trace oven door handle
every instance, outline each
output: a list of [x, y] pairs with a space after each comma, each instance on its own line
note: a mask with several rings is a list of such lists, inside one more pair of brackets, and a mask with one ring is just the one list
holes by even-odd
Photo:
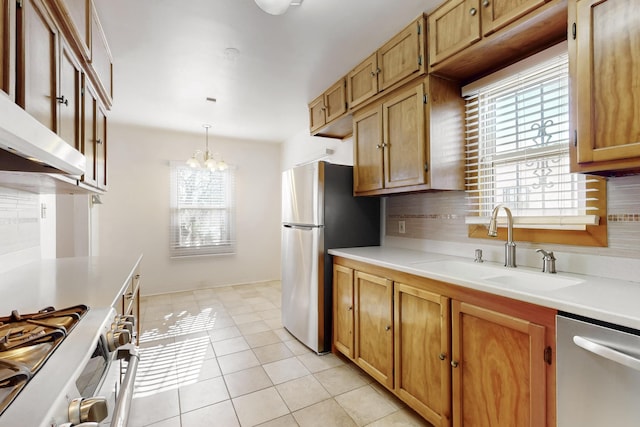
[[576, 345], [588, 351], [622, 365], [640, 371], [640, 359], [634, 357], [622, 352], [604, 345], [600, 344], [581, 336], [574, 336], [573, 340]]
[[123, 359], [128, 362], [126, 373], [120, 389], [111, 422], [110, 427], [127, 427], [129, 415], [130, 412], [135, 380], [139, 359], [139, 353], [137, 348], [132, 344], [127, 344], [117, 348], [117, 359]]

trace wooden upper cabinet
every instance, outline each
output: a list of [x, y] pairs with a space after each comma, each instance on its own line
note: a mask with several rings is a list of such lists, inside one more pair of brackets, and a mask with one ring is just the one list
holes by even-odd
[[374, 53], [350, 72], [347, 76], [347, 97], [349, 108], [353, 108], [375, 95], [378, 91], [378, 74], [380, 71], [377, 60], [377, 54]]
[[97, 187], [102, 190], [107, 190], [107, 118], [106, 111], [102, 105], [98, 103], [96, 109], [96, 118], [95, 131], [96, 135], [95, 140], [95, 148], [96, 177]]
[[314, 100], [309, 104], [310, 126], [310, 130], [312, 134], [316, 131], [320, 129], [325, 126], [326, 122], [326, 118], [325, 111], [326, 109], [325, 104], [324, 93]]
[[410, 24], [357, 66], [347, 75], [348, 97], [349, 108], [352, 110], [369, 100], [379, 93], [394, 87], [403, 82], [424, 72], [425, 39], [424, 34], [425, 20], [423, 16]]
[[90, 44], [91, 38], [91, 22], [92, 0], [55, 0], [55, 5], [61, 16], [61, 25], [69, 40], [76, 42], [77, 47], [83, 57], [89, 59], [91, 56], [91, 48]]
[[81, 124], [81, 146], [80, 150], [85, 157], [86, 161], [85, 173], [81, 180], [86, 184], [97, 187], [96, 146], [96, 122], [97, 96], [91, 86], [86, 75], [82, 75], [82, 101]]
[[428, 17], [429, 47], [429, 73], [465, 83], [502, 68], [541, 50], [566, 39], [567, 29], [567, 0], [447, 0]]
[[15, 33], [13, 25], [15, 21], [13, 5], [16, 3], [9, 0], [0, 0], [0, 86], [0, 90], [13, 97], [14, 93], [13, 82], [14, 82], [15, 64], [13, 48], [15, 44]]
[[463, 136], [463, 121], [464, 107], [457, 83], [434, 77], [428, 76], [413, 86], [392, 93], [383, 99], [382, 105], [365, 109], [354, 114], [354, 192], [358, 195], [389, 194], [402, 192], [438, 189], [464, 189], [463, 174], [464, 155]]
[[341, 79], [324, 92], [326, 123], [329, 123], [345, 114], [347, 109], [346, 98], [346, 83], [345, 78]]
[[355, 352], [355, 361], [369, 374], [389, 389], [393, 389], [393, 282], [385, 278], [355, 270], [354, 274], [355, 292], [355, 327], [356, 331]]
[[480, 0], [448, 0], [428, 17], [429, 27], [429, 63], [433, 66], [459, 52], [481, 39], [480, 14], [479, 16]]
[[81, 115], [80, 111], [81, 105], [81, 68], [68, 46], [62, 41], [60, 41], [59, 72], [58, 111], [58, 135], [65, 141], [79, 150], [81, 149], [81, 138], [80, 133]]
[[333, 269], [333, 340], [335, 348], [346, 356], [353, 360], [354, 356], [354, 273], [353, 269], [334, 264]]
[[423, 52], [424, 46], [422, 34], [424, 27], [424, 18], [421, 17], [403, 30], [384, 45], [377, 52], [377, 59], [379, 71], [378, 76], [378, 87], [380, 91], [387, 89], [413, 74], [424, 70], [423, 61]]
[[631, 169], [640, 170], [640, 62], [640, 15], [637, 10], [638, 4], [633, 0], [582, 0], [570, 3], [570, 27], [575, 26], [575, 38], [569, 37], [569, 48], [572, 83], [571, 94], [574, 134], [577, 138], [577, 148], [573, 149], [572, 170], [580, 172], [613, 173], [617, 171]]
[[500, 29], [533, 10], [543, 5], [546, 0], [481, 0], [482, 34], [486, 36]]
[[16, 102], [37, 120], [53, 131], [57, 133], [57, 93], [58, 71], [58, 32], [45, 6], [38, 0], [23, 0], [17, 10], [17, 71]]
[[452, 304], [452, 354], [454, 427], [475, 426], [510, 427], [538, 427], [547, 425], [547, 414], [546, 405], [547, 397], [545, 351], [545, 326], [470, 304], [454, 300]]
[[409, 285], [395, 282], [394, 289], [395, 379], [394, 390], [396, 394], [436, 427], [451, 426], [451, 416], [450, 381], [451, 377], [450, 354], [450, 317], [449, 298]]
[[96, 83], [104, 98], [106, 107], [111, 105], [113, 96], [113, 82], [112, 78], [113, 68], [113, 61], [109, 47], [95, 8], [92, 8], [91, 19], [91, 57], [90, 61], [91, 67], [95, 73], [96, 77]]
[[342, 78], [309, 104], [310, 132], [313, 135], [342, 138], [351, 134], [351, 130], [350, 121], [346, 115], [347, 109], [346, 90], [346, 79]]
[[353, 141], [354, 151], [354, 190], [355, 194], [379, 190], [383, 189], [384, 181], [384, 162], [382, 144], [383, 140], [382, 111], [381, 106], [374, 108], [360, 111], [353, 116], [353, 133], [354, 137]]
[[383, 118], [383, 146], [385, 163], [384, 188], [402, 187], [426, 183], [427, 175], [425, 165], [426, 150], [425, 141], [425, 128], [424, 85], [420, 84], [401, 93], [382, 104]]

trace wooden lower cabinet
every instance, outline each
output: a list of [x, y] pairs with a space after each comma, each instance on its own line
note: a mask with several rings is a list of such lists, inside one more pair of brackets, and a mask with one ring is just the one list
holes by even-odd
[[450, 343], [449, 311], [450, 299], [444, 296], [401, 283], [394, 283], [395, 374], [394, 390], [399, 397], [426, 419], [436, 426], [451, 426], [450, 375], [449, 353]]
[[334, 259], [334, 350], [342, 353], [436, 427], [555, 427], [555, 311], [534, 305], [341, 258]]
[[354, 313], [353, 309], [354, 301], [354, 288], [353, 277], [354, 273], [352, 269], [338, 265], [333, 265], [333, 279], [334, 283], [333, 294], [333, 340], [335, 348], [349, 358], [353, 359], [354, 355]]
[[388, 279], [359, 271], [354, 271], [355, 295], [355, 328], [357, 332], [355, 336], [355, 359], [358, 365], [378, 381], [389, 389], [393, 389], [393, 282]]
[[546, 422], [545, 327], [531, 322], [477, 306], [454, 300], [452, 304], [452, 327], [453, 343], [452, 350], [454, 426], [529, 427], [544, 426]]

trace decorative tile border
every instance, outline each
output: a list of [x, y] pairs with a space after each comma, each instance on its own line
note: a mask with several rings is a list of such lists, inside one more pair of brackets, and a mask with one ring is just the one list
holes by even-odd
[[624, 213], [626, 214], [608, 214], [607, 217], [607, 221], [610, 222], [640, 222], [640, 214], [635, 213], [635, 214], [628, 213], [630, 214]]
[[420, 219], [443, 220], [453, 220], [464, 219], [464, 215], [452, 214], [391, 214], [387, 215], [388, 219]]

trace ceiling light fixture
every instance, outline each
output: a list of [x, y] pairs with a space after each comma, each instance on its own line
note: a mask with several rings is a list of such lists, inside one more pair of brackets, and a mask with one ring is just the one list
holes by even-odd
[[301, 5], [303, 0], [255, 0], [255, 3], [264, 11], [272, 15], [279, 15], [283, 14], [288, 10], [289, 6], [293, 5], [297, 6]]
[[[203, 167], [197, 157], [202, 154], [203, 160], [203, 166], [211, 170], [217, 170], [222, 171], [226, 170], [228, 166], [218, 153], [212, 155], [209, 149], [208, 136], [209, 132], [210, 124], [203, 124], [206, 134], [206, 142], [205, 151], [200, 150], [196, 150], [192, 156], [185, 163], [192, 168]], [[216, 159], [220, 156], [220, 160]]]

